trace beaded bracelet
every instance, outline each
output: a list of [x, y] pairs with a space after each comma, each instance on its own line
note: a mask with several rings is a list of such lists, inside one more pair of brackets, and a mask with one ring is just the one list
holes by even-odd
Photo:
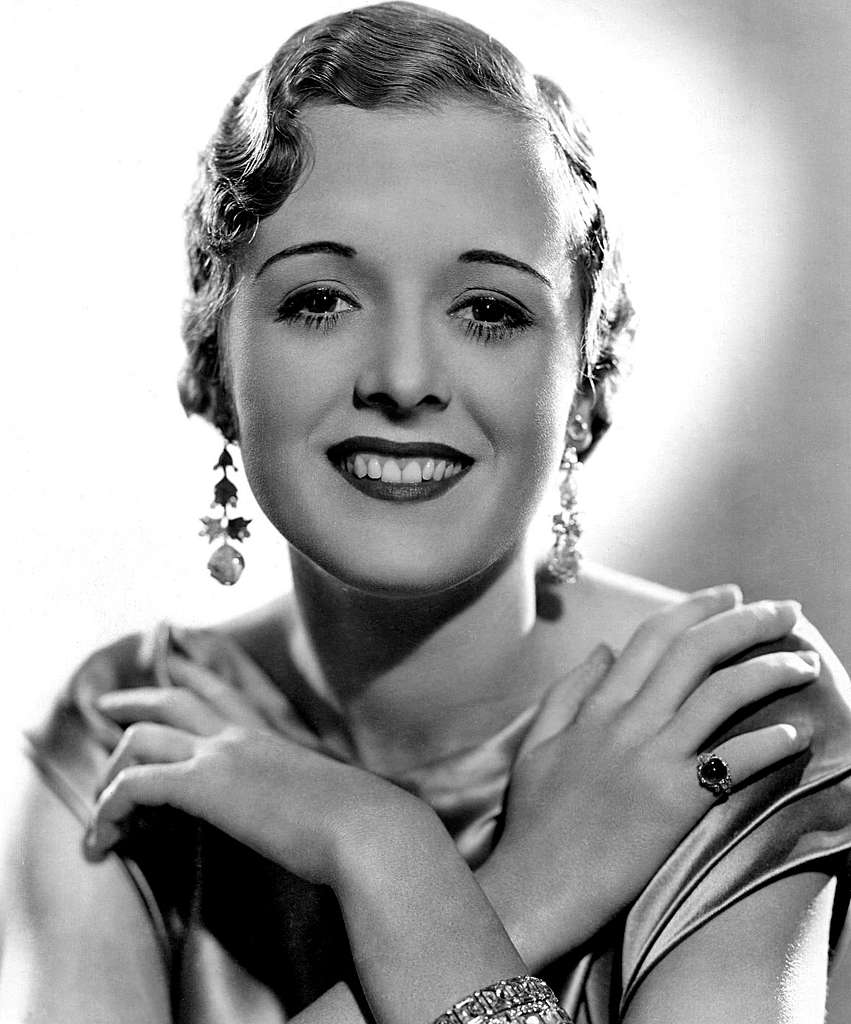
[[571, 1019], [559, 1004], [551, 988], [539, 978], [526, 975], [504, 980], [475, 992], [456, 1003], [435, 1020], [433, 1024], [572, 1024]]

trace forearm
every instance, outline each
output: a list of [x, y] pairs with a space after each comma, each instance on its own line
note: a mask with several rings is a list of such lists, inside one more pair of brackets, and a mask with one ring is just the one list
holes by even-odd
[[[463, 996], [500, 979], [526, 973], [526, 967], [470, 869], [432, 811], [422, 808], [401, 821], [394, 821], [392, 830], [363, 828], [354, 855], [343, 863], [336, 891], [344, 917], [356, 970], [377, 1024], [426, 1024]], [[345, 996], [336, 994], [347, 1014], [355, 1007], [345, 1007]]]
[[523, 872], [521, 865], [526, 861], [522, 850], [510, 849], [502, 843], [476, 872], [476, 879], [530, 973], [535, 974], [558, 957], [584, 944], [605, 924], [606, 912], [594, 904], [592, 889], [582, 879], [565, 877], [563, 873], [557, 878], [549, 876], [546, 890]]

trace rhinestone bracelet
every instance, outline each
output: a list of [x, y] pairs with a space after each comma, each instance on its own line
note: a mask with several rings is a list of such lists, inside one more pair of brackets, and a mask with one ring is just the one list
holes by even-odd
[[508, 979], [474, 992], [455, 1004], [435, 1020], [433, 1024], [572, 1024], [571, 1019], [559, 1004], [551, 988], [541, 979], [527, 975]]

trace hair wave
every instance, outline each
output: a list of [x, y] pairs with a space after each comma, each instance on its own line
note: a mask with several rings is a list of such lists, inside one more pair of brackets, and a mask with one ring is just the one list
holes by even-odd
[[541, 127], [551, 138], [562, 159], [574, 214], [572, 246], [579, 273], [585, 315], [579, 365], [587, 385], [598, 391], [592, 433], [596, 443], [611, 421], [611, 402], [634, 331], [634, 312], [627, 291], [618, 250], [609, 236], [593, 169], [593, 154], [587, 129], [561, 88], [545, 77], [531, 75], [506, 47], [472, 25], [436, 10], [396, 0], [323, 18], [291, 36], [261, 70], [248, 77], [229, 104], [201, 157], [198, 177], [186, 213], [190, 290], [181, 328], [187, 352], [179, 380], [179, 394], [187, 414], [199, 414], [219, 428], [228, 440], [238, 440], [238, 428], [218, 333], [219, 319], [233, 293], [242, 256], [259, 223], [282, 205], [311, 165], [311, 143], [301, 121], [301, 112], [310, 105], [344, 104], [363, 109], [406, 107], [437, 109], [447, 101], [458, 100], [498, 110]]

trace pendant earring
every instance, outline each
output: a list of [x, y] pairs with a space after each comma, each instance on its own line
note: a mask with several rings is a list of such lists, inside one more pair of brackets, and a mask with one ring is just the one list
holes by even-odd
[[229, 509], [235, 508], [237, 501], [237, 488], [228, 476], [228, 471], [237, 471], [226, 443], [213, 470], [221, 469], [222, 473], [214, 488], [214, 499], [210, 507], [221, 509], [219, 516], [206, 516], [201, 519], [203, 528], [198, 535], [207, 537], [209, 543], [222, 538], [222, 544], [213, 552], [207, 564], [211, 576], [223, 585], [230, 586], [239, 580], [245, 565], [244, 559], [239, 550], [231, 545], [228, 540], [241, 542], [250, 535], [247, 528], [251, 520], [229, 515]]
[[577, 498], [577, 480], [581, 467], [578, 455], [577, 445], [584, 445], [588, 438], [589, 425], [580, 414], [576, 414], [568, 425], [566, 433], [566, 446], [559, 468], [563, 475], [559, 488], [561, 509], [553, 518], [552, 530], [555, 537], [547, 562], [547, 568], [553, 580], [559, 583], [573, 583], [577, 579], [581, 563], [579, 544], [582, 531]]

